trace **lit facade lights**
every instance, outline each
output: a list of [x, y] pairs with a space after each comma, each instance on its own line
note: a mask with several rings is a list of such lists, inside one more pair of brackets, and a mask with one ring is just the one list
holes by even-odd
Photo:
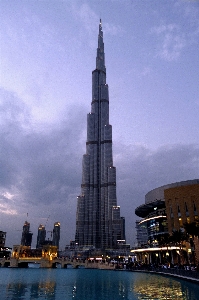
[[159, 216], [155, 216], [150, 218], [146, 218], [146, 219], [140, 221], [139, 224], [141, 224], [148, 221], [161, 218], [166, 218], [166, 215], [161, 215]]
[[[168, 184], [157, 188], [149, 192], [145, 196], [145, 203], [136, 208], [135, 212], [138, 217], [142, 218], [142, 220], [136, 222], [138, 248], [131, 251], [137, 254], [138, 259], [148, 263], [152, 262], [159, 263], [163, 262], [175, 264], [180, 262], [184, 264], [196, 263], [193, 261], [199, 261], [199, 245], [198, 238], [194, 238], [187, 230], [189, 224], [197, 224], [199, 221], [199, 179], [185, 181]], [[183, 234], [180, 241], [176, 242], [176, 239], [178, 234]], [[147, 255], [147, 259], [143, 258], [146, 253]], [[176, 243], [178, 244], [178, 247], [174, 247]], [[186, 232], [186, 239], [183, 235]], [[189, 241], [187, 238], [189, 234]], [[153, 260], [155, 256], [157, 259]]]

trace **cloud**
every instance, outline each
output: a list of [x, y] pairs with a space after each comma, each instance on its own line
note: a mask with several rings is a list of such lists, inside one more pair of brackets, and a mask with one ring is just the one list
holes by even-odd
[[2, 213], [8, 215], [16, 215], [17, 214], [16, 210], [11, 209], [7, 206], [2, 204], [0, 204], [0, 213]]
[[80, 22], [82, 26], [89, 34], [93, 35], [94, 31], [95, 33], [95, 27], [94, 29], [93, 24], [97, 24], [99, 21], [98, 15], [92, 9], [87, 3], [80, 4], [80, 5], [74, 2], [71, 6], [74, 17]]
[[[34, 233], [34, 239], [36, 239], [37, 226], [41, 223], [45, 223], [46, 216], [51, 215], [48, 226], [52, 231], [53, 222], [61, 221], [61, 240], [62, 248], [69, 240], [74, 238], [75, 228], [76, 198], [80, 192], [82, 168], [81, 164], [82, 156], [85, 152], [86, 133], [81, 129], [86, 127], [86, 113], [81, 106], [71, 107], [70, 114], [65, 111], [65, 120], [47, 127], [44, 123], [36, 126], [32, 123], [31, 114], [24, 102], [13, 93], [0, 89], [1, 98], [0, 115], [1, 124], [0, 135], [1, 142], [0, 147], [1, 154], [0, 163], [0, 205], [1, 223], [9, 213], [11, 220], [4, 230], [8, 232], [8, 243], [18, 243], [19, 236], [12, 232], [12, 226], [22, 228], [28, 211], [31, 224], [31, 229]], [[165, 146], [153, 151], [141, 145], [123, 145], [115, 140], [114, 147], [114, 164], [117, 169], [117, 185], [118, 203], [121, 207], [122, 214], [126, 219], [127, 240], [132, 244], [135, 238], [135, 222], [137, 218], [134, 212], [136, 207], [144, 203], [145, 194], [152, 189], [165, 184], [178, 181], [193, 179], [198, 177], [199, 161], [199, 145], [177, 145]]]
[[[99, 18], [98, 14], [95, 13], [95, 12], [88, 3], [84, 3], [80, 5], [74, 4], [73, 2], [72, 6], [73, 10], [73, 13], [76, 17], [81, 23], [84, 28], [88, 33], [91, 36], [95, 35], [96, 37], [96, 28], [92, 25], [95, 24], [99, 24], [100, 19]], [[102, 18], [102, 22], [103, 32], [107, 35], [114, 35], [112, 36], [124, 34], [124, 32], [123, 28], [117, 24], [117, 25], [106, 22], [105, 21], [104, 23]]]
[[[13, 223], [20, 228], [25, 220], [27, 211], [32, 219], [31, 227], [35, 233], [38, 226], [46, 215], [50, 213], [52, 217], [51, 222], [62, 221], [63, 227], [62, 238], [66, 244], [65, 234], [67, 233], [69, 238], [74, 235], [75, 228], [71, 229], [71, 224], [75, 225], [76, 197], [80, 193], [81, 175], [81, 158], [85, 150], [82, 142], [86, 139], [82, 124], [86, 122], [86, 114], [84, 107], [71, 105], [67, 110], [62, 112], [65, 116], [64, 121], [51, 125], [42, 123], [40, 124], [32, 122], [32, 116], [26, 104], [15, 94], [4, 89], [0, 89], [0, 118], [1, 122], [0, 133], [0, 137], [1, 141], [0, 146], [0, 208], [1, 220], [4, 230], [8, 232], [8, 243], [20, 243], [16, 239], [15, 235], [12, 231]], [[13, 218], [11, 223], [4, 222], [5, 216], [9, 214]], [[74, 215], [71, 221], [71, 213]]]
[[114, 163], [117, 169], [117, 190], [118, 204], [121, 205], [121, 210], [126, 219], [126, 230], [127, 240], [132, 244], [135, 240], [135, 220], [140, 218], [135, 215], [135, 208], [145, 203], [145, 195], [152, 189], [171, 183], [199, 178], [198, 174], [199, 166], [199, 145], [172, 145], [161, 147], [154, 151], [141, 145], [122, 145], [117, 144], [115, 148], [115, 158]]
[[164, 20], [161, 21], [161, 25], [153, 27], [150, 33], [157, 36], [159, 40], [157, 42], [157, 55], [165, 60], [170, 61], [178, 60], [180, 56], [185, 48], [191, 47], [198, 42], [199, 30], [199, 8], [196, 3], [199, 1], [185, 1], [177, 0], [174, 4], [171, 10], [171, 14], [173, 14], [173, 19], [176, 19], [175, 23], [168, 23]]
[[120, 36], [121, 35], [125, 33], [123, 32], [125, 32], [123, 28], [117, 24], [117, 25], [106, 22], [104, 24], [102, 21], [103, 30], [106, 35]]
[[74, 109], [71, 106], [70, 115], [66, 114], [65, 120], [58, 125], [37, 130], [30, 122], [31, 117], [26, 107], [21, 100], [12, 93], [1, 89], [1, 104], [0, 108], [1, 122], [1, 129], [0, 133], [1, 143], [1, 156], [0, 167], [1, 177], [0, 186], [2, 190], [2, 195], [12, 195], [12, 198], [28, 202], [33, 204], [44, 203], [50, 203], [56, 200], [59, 202], [67, 198], [67, 196], [80, 181], [80, 172], [74, 169], [74, 163], [77, 167], [77, 161], [80, 161], [80, 155], [82, 147], [82, 129], [81, 122], [84, 121], [82, 116], [81, 107]]
[[179, 26], [176, 24], [169, 24], [167, 25], [163, 25], [156, 27], [152, 28], [151, 33], [156, 34], [159, 38], [159, 48], [157, 54], [157, 55], [166, 60], [169, 61], [177, 60], [179, 57], [183, 49], [186, 45], [186, 40], [183, 33], [180, 30]]

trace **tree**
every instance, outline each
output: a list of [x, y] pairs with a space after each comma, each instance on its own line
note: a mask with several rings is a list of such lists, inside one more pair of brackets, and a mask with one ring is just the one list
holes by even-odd
[[185, 223], [184, 226], [191, 248], [191, 251], [193, 259], [193, 263], [195, 264], [195, 250], [194, 237], [199, 237], [199, 222], [195, 221], [197, 222]]
[[167, 233], [163, 234], [165, 235], [159, 235], [157, 238], [157, 239], [159, 246], [163, 246], [168, 247], [168, 246], [170, 242], [170, 235]]
[[180, 250], [179, 255], [180, 253], [179, 258], [179, 264], [181, 264], [182, 248], [183, 242], [187, 240], [187, 236], [185, 232], [180, 229], [181, 230], [173, 230], [172, 235], [171, 234], [170, 239], [171, 243], [175, 245], [175, 246], [179, 246]]
[[187, 237], [185, 231], [184, 233], [181, 229], [179, 230], [173, 230], [171, 237], [170, 235], [170, 240], [173, 244], [174, 242], [174, 245], [179, 246], [177, 245], [181, 246], [183, 241], [187, 240]]
[[196, 236], [199, 237], [199, 222], [193, 222], [189, 223], [185, 223], [184, 226], [185, 229], [187, 234], [191, 235], [192, 237]]

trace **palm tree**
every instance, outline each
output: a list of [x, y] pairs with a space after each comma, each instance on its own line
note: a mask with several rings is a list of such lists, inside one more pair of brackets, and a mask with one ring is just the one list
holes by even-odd
[[158, 242], [159, 246], [163, 246], [167, 247], [169, 245], [170, 241], [170, 235], [167, 233], [163, 234], [165, 235], [161, 235], [157, 237]]
[[179, 230], [173, 230], [172, 235], [170, 237], [170, 242], [176, 246], [179, 246], [180, 248], [179, 264], [181, 264], [181, 254], [183, 253], [181, 253], [183, 242], [187, 240], [187, 236], [181, 229]]
[[191, 248], [192, 258], [193, 256], [193, 262], [195, 266], [195, 252], [194, 237], [199, 237], [199, 222], [192, 222], [190, 223], [185, 223], [184, 225], [185, 231], [186, 229], [187, 237], [188, 237]]
[[199, 237], [199, 222], [193, 222], [189, 223], [185, 223], [184, 226], [184, 227], [187, 233], [188, 234], [192, 236], [196, 236]]
[[176, 245], [182, 245], [182, 242], [186, 240], [187, 238], [186, 234], [181, 229], [179, 230], [173, 230], [172, 235], [170, 237], [170, 241], [174, 243]]

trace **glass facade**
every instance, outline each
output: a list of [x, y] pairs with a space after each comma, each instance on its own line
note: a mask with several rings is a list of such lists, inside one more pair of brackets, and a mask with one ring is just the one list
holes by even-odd
[[117, 205], [116, 190], [116, 169], [113, 165], [112, 148], [112, 127], [109, 123], [109, 99], [108, 86], [106, 83], [106, 77], [105, 58], [102, 27], [100, 22], [99, 27], [98, 44], [96, 62], [96, 68], [92, 73], [92, 96], [91, 111], [87, 117], [87, 130], [86, 153], [83, 157], [82, 166], [82, 174], [81, 195], [77, 197], [76, 232], [75, 241], [80, 246], [93, 246], [101, 249], [117, 247], [117, 239], [125, 240], [124, 225], [124, 218], [120, 218], [120, 210]]
[[60, 233], [60, 222], [56, 222], [54, 223], [53, 234], [53, 244], [55, 247], [56, 245], [59, 250]]
[[46, 234], [45, 226], [41, 224], [40, 224], [38, 228], [37, 243], [36, 247], [37, 249], [42, 248], [43, 245], [45, 244]]
[[32, 237], [33, 233], [30, 232], [30, 223], [26, 221], [25, 222], [23, 228], [21, 241], [21, 245], [26, 246], [31, 246], [32, 241]]
[[147, 222], [148, 240], [148, 244], [152, 245], [153, 246], [159, 245], [161, 242], [162, 237], [166, 234], [168, 234], [168, 229], [166, 216], [160, 216], [157, 218], [152, 218], [148, 221]]

